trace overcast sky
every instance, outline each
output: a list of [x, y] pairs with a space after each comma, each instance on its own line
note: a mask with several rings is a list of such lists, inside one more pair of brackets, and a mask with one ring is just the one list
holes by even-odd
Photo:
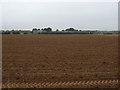
[[50, 27], [54, 29], [54, 30], [59, 29], [61, 30], [72, 27], [76, 29], [90, 29], [109, 30], [117, 30], [118, 28], [118, 3], [116, 2], [41, 2], [37, 3], [37, 2], [32, 3], [34, 2], [28, 3], [30, 2], [17, 3], [13, 2], [11, 3], [6, 3], [2, 4], [2, 29], [30, 29], [30, 30], [35, 27], [38, 28]]

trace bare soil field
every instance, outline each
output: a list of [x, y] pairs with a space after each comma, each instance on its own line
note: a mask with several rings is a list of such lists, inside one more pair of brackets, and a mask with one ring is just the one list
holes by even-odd
[[3, 35], [2, 38], [2, 57], [2, 73], [3, 85], [7, 83], [33, 83], [54, 82], [70, 82], [80, 81], [101, 80], [111, 80], [118, 79], [118, 36], [116, 35], [112, 36], [106, 35]]

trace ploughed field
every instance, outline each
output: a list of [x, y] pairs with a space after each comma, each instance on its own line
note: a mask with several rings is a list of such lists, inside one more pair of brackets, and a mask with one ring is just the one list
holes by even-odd
[[76, 81], [93, 80], [108, 80], [117, 79], [118, 71], [118, 36], [116, 35], [3, 35], [2, 38], [3, 51], [2, 56], [2, 68], [3, 72], [2, 73], [3, 85], [6, 83], [28, 83], [53, 82], [72, 82]]

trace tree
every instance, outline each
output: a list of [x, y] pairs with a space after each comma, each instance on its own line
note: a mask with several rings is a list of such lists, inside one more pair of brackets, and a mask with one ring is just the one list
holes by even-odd
[[73, 28], [70, 28], [66, 29], [66, 31], [75, 31], [75, 29]]
[[32, 31], [32, 33], [37, 34], [38, 33], [38, 29], [37, 28], [33, 28]]
[[38, 30], [37, 29], [37, 28], [33, 28], [32, 31]]
[[51, 32], [52, 30], [52, 28], [48, 27], [49, 28], [40, 29], [43, 31], [47, 32]]
[[58, 29], [55, 31], [60, 31]]
[[44, 31], [43, 27], [41, 30]]

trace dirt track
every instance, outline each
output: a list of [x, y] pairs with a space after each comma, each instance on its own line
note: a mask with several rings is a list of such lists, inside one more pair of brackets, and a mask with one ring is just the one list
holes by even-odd
[[[103, 80], [110, 80], [117, 79], [118, 71], [118, 37], [116, 36], [95, 35], [3, 35], [3, 85], [4, 88], [6, 84], [23, 83], [33, 83], [54, 82], [70, 82], [83, 81], [98, 80], [96, 81]], [[116, 87], [116, 85], [111, 85], [111, 87]], [[11, 87], [15, 87], [14, 85]], [[85, 86], [88, 87], [90, 86]]]

